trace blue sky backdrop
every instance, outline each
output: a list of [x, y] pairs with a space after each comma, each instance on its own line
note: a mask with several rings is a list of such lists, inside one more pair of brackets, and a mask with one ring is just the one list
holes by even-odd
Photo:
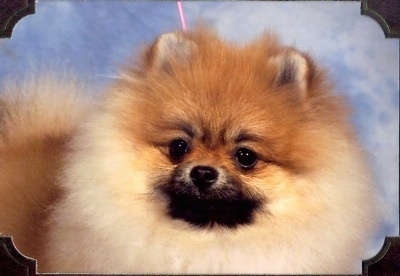
[[[379, 186], [379, 195], [382, 201], [383, 221], [381, 231], [370, 251], [373, 256], [381, 247], [384, 236], [398, 235], [399, 217], [399, 45], [399, 39], [385, 39], [382, 29], [373, 19], [360, 15], [360, 2], [335, 2], [331, 1], [319, 2], [254, 1], [248, 2], [230, 2], [192, 1], [183, 3], [188, 26], [192, 27], [200, 20], [215, 28], [222, 37], [238, 43], [244, 43], [256, 37], [265, 30], [277, 31], [283, 41], [311, 54], [319, 63], [328, 69], [339, 91], [347, 97], [355, 110], [353, 120], [357, 128], [360, 140], [369, 154], [373, 165], [373, 171]], [[138, 52], [144, 44], [150, 42], [162, 33], [181, 28], [176, 3], [172, 1], [163, 2], [113, 1], [47, 1], [43, 0], [36, 3], [36, 15], [25, 17], [14, 29], [13, 38], [0, 40], [0, 77], [25, 73], [47, 67], [65, 66], [86, 77], [95, 87], [92, 92], [99, 91], [116, 76], [119, 64], [124, 63]]]

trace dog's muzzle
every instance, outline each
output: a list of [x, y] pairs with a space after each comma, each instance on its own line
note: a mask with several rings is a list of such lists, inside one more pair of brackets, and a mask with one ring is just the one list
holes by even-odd
[[242, 191], [243, 185], [240, 181], [222, 174], [216, 169], [210, 166], [195, 166], [189, 169], [186, 168], [182, 169], [177, 168], [171, 179], [168, 181], [167, 185], [162, 186], [162, 191], [168, 199], [168, 213], [172, 218], [183, 220], [193, 225], [201, 227], [208, 227], [218, 225], [233, 228], [241, 225], [253, 223], [254, 213], [261, 205], [261, 200], [253, 198], [247, 195]]

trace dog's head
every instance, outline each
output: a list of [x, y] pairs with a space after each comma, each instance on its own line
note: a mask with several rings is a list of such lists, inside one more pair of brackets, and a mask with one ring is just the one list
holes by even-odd
[[331, 112], [344, 115], [341, 104], [329, 94], [324, 94], [330, 87], [321, 80], [323, 76], [308, 56], [292, 48], [281, 46], [274, 36], [267, 35], [252, 44], [237, 47], [224, 43], [209, 32], [203, 30], [193, 34], [177, 32], [161, 36], [146, 52], [140, 67], [128, 68], [121, 82], [114, 87], [118, 100], [114, 102], [124, 130], [133, 142], [133, 146], [140, 152], [136, 167], [146, 171], [146, 189], [165, 201], [165, 214], [171, 218], [182, 220], [200, 227], [218, 225], [230, 228], [254, 223], [257, 214], [264, 216], [297, 213], [294, 206], [301, 206], [301, 201], [312, 187], [299, 183], [302, 175], [321, 167], [332, 153], [330, 132], [332, 127], [339, 133], [344, 131], [342, 122], [345, 115], [333, 116]]

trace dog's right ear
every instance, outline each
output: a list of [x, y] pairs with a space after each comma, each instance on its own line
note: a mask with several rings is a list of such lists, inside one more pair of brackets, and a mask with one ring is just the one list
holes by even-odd
[[173, 74], [174, 67], [184, 64], [183, 65], [190, 61], [191, 58], [196, 51], [197, 47], [196, 43], [189, 38], [184, 32], [177, 32], [167, 33], [160, 36], [152, 46], [150, 47], [146, 53], [146, 58], [147, 64], [151, 71], [155, 72], [159, 72], [163, 71], [169, 74]]

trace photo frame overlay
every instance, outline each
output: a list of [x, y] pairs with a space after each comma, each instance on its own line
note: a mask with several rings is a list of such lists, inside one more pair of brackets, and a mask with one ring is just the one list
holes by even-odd
[[[0, 276], [7, 276], [70, 276], [89, 275], [87, 274], [65, 274], [37, 273], [37, 261], [22, 254], [15, 246], [12, 240], [12, 237], [0, 235]], [[396, 0], [361, 0], [361, 14], [369, 16], [375, 20], [381, 26], [386, 38], [400, 38], [400, 1]], [[395, 237], [386, 237], [383, 246], [376, 256], [362, 262], [362, 274], [353, 274], [356, 275], [400, 275], [400, 236]], [[24, 16], [35, 14], [35, 0], [4, 0], [0, 2], [0, 38], [11, 38], [15, 26]], [[95, 274], [104, 276], [107, 274]], [[112, 276], [118, 276], [116, 273]]]
[[[12, 237], [0, 235], [0, 275], [5, 276], [70, 276], [89, 275], [87, 274], [81, 274], [37, 273], [37, 261], [24, 255], [17, 250], [12, 240]], [[365, 276], [400, 275], [400, 237], [386, 237], [382, 248], [377, 255], [370, 259], [362, 262], [362, 274], [352, 274], [356, 276], [360, 275]], [[126, 275], [128, 274], [112, 274], [112, 276]], [[109, 274], [95, 274], [101, 276], [105, 276]]]

